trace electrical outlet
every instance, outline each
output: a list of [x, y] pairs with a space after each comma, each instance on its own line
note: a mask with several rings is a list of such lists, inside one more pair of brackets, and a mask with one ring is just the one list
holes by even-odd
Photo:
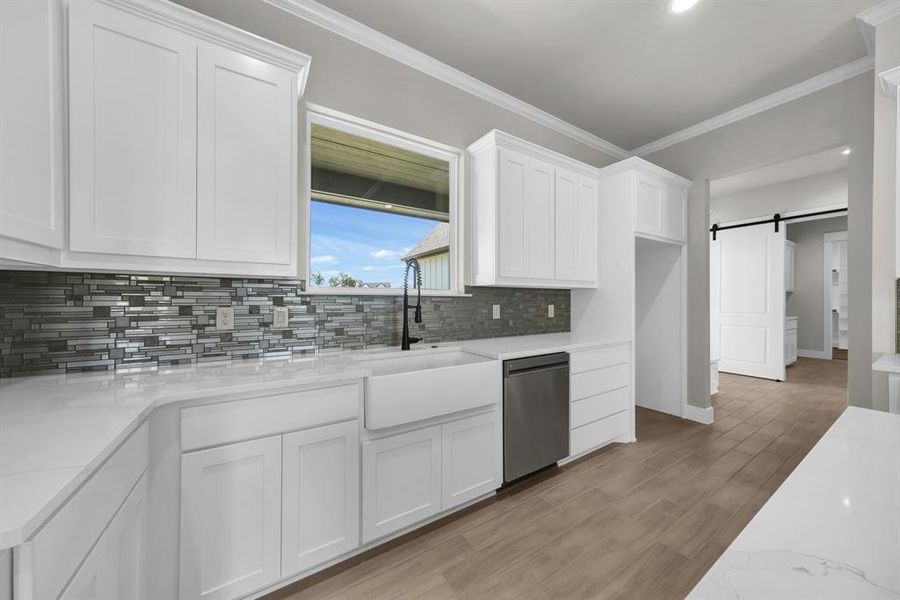
[[229, 306], [227, 307], [217, 307], [216, 312], [216, 330], [234, 330], [234, 311], [233, 307]]
[[500, 319], [500, 305], [498, 304], [494, 304], [493, 307], [493, 319], [496, 320]]
[[550, 318], [554, 318], [555, 316], [555, 305], [551, 304], [548, 304], [548, 317]]
[[288, 311], [288, 307], [284, 306], [275, 306], [273, 309], [273, 327], [279, 329], [283, 329], [288, 327], [289, 316]]

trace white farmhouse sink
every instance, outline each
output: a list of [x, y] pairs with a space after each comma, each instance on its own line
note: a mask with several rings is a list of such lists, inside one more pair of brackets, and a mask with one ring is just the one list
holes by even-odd
[[366, 380], [365, 399], [365, 425], [367, 429], [382, 429], [493, 404], [502, 399], [502, 371], [500, 362], [454, 348], [418, 349], [407, 352], [391, 351], [354, 357], [373, 372]]

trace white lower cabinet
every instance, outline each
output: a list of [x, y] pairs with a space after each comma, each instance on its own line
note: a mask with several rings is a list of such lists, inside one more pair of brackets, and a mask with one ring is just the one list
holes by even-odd
[[362, 518], [363, 544], [404, 529], [418, 522], [490, 493], [502, 485], [502, 424], [497, 411], [490, 411], [413, 431], [364, 442], [362, 451], [363, 463]]
[[282, 554], [282, 578], [303, 571], [355, 549], [359, 544], [359, 423], [356, 420], [287, 434], [283, 438]]
[[493, 413], [487, 413], [442, 425], [442, 509], [447, 510], [495, 490], [500, 486], [502, 474], [501, 469], [502, 436], [501, 425]]
[[59, 600], [102, 600], [115, 598], [142, 599], [146, 597], [146, 571], [144, 566], [146, 562], [147, 477], [145, 473], [135, 486], [104, 533], [98, 540], [61, 595]]
[[278, 580], [281, 572], [281, 482], [282, 436], [273, 436], [190, 453], [182, 456], [181, 489], [181, 520], [180, 595], [182, 599], [198, 599], [221, 600], [235, 598]]
[[366, 442], [362, 447], [363, 473], [363, 543], [367, 542], [402, 529], [441, 511], [441, 426], [437, 425], [420, 430]]

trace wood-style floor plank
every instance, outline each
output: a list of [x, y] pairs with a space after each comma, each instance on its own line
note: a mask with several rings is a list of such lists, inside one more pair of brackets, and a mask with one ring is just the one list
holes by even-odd
[[847, 362], [801, 359], [788, 370], [785, 383], [721, 374], [719, 392], [713, 399], [717, 422], [709, 427], [640, 408], [637, 414], [637, 444], [613, 444], [573, 464], [540, 474], [481, 503], [270, 595], [269, 600], [417, 598], [431, 600], [552, 598], [582, 600], [641, 598], [681, 598], [687, 594], [846, 407]]

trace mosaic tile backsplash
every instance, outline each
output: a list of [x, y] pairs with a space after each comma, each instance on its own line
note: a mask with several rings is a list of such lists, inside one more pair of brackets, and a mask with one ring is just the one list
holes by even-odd
[[[305, 294], [303, 280], [235, 279], [205, 277], [9, 271], [0, 270], [0, 377], [46, 373], [61, 373], [310, 353], [317, 350], [354, 349], [400, 345], [402, 298], [392, 296], [329, 296]], [[431, 343], [479, 338], [569, 331], [570, 322], [570, 294], [568, 290], [489, 288], [467, 288], [472, 297], [423, 297], [423, 324], [410, 323], [411, 334]], [[216, 306], [234, 306], [235, 329], [223, 332], [215, 328]], [[288, 306], [289, 328], [273, 329], [273, 306]], [[492, 304], [500, 304], [502, 319], [492, 320]], [[555, 304], [555, 318], [547, 318], [547, 304]]]

